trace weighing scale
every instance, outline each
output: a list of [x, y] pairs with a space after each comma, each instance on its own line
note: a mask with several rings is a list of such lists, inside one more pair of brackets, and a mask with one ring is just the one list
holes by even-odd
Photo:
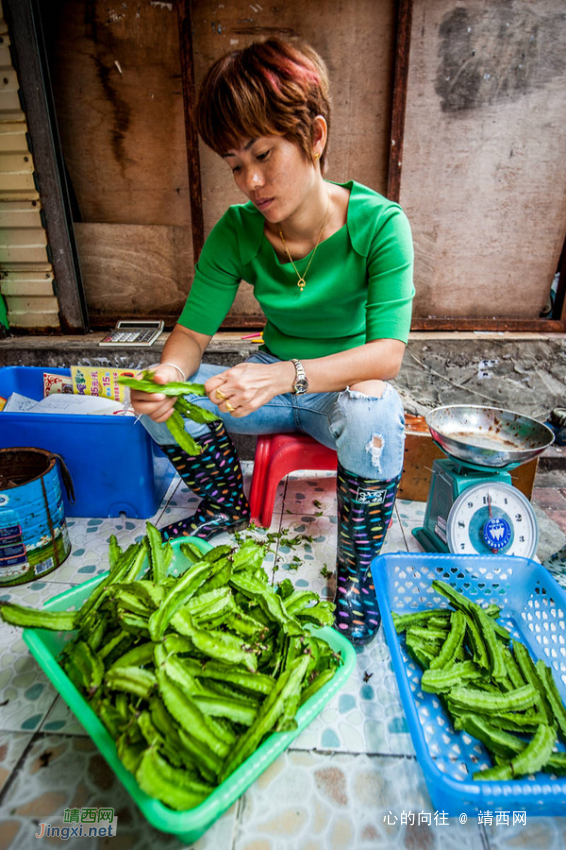
[[512, 485], [510, 471], [542, 453], [555, 440], [552, 430], [536, 420], [502, 409], [470, 405], [454, 405], [434, 409], [425, 418], [434, 441], [448, 457], [434, 461], [423, 527], [413, 529], [413, 534], [426, 551], [472, 554], [506, 554], [532, 558], [536, 552], [538, 533], [536, 517], [528, 499]]

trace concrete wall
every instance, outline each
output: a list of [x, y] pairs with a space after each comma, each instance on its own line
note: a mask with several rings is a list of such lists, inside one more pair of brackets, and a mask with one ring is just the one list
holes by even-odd
[[[400, 374], [395, 383], [403, 397], [407, 412], [418, 414], [439, 405], [463, 403], [478, 404], [505, 408], [543, 420], [555, 406], [564, 406], [566, 398], [566, 335], [553, 336], [476, 333], [440, 335], [422, 332], [411, 335]], [[110, 365], [127, 368], [142, 368], [158, 361], [166, 334], [150, 349], [99, 348], [98, 344], [102, 334], [91, 334], [84, 337], [71, 336], [55, 338], [30, 337], [0, 340], [0, 365], [66, 366], [73, 365]], [[215, 336], [205, 356], [205, 362], [225, 364], [227, 368], [243, 360], [258, 347], [239, 340], [239, 333]]]

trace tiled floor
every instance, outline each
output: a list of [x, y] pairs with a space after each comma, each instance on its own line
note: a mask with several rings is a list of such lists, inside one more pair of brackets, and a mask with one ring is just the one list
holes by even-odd
[[[350, 848], [482, 848], [517, 848], [547, 850], [566, 846], [566, 820], [557, 818], [529, 818], [526, 825], [500, 822], [469, 817], [466, 824], [436, 816], [412, 745], [386, 643], [381, 632], [371, 645], [358, 653], [356, 669], [343, 689], [294, 743], [194, 846], [201, 850], [306, 850]], [[38, 824], [62, 815], [64, 808], [113, 806], [118, 815], [118, 835], [112, 839], [69, 839], [64, 845], [75, 850], [105, 846], [117, 850], [162, 850], [184, 846], [177, 839], [151, 828], [31, 656], [18, 630], [2, 624], [0, 688], [0, 850], [37, 848]], [[307, 536], [298, 546], [276, 545], [269, 556], [275, 582], [289, 576], [298, 587], [310, 587], [329, 599], [334, 595], [333, 577], [321, 574], [334, 570], [336, 531], [334, 478], [326, 473], [293, 475], [280, 485], [271, 530], [287, 529], [289, 536]], [[123, 519], [76, 519], [68, 521], [73, 550], [67, 562], [46, 581], [0, 590], [0, 598], [39, 606], [47, 599], [105, 570], [109, 535], [115, 533], [123, 546], [144, 534], [145, 521]], [[422, 522], [424, 504], [399, 500], [384, 551], [418, 551], [411, 529]], [[536, 501], [560, 542], [566, 527], [566, 479], [537, 480]], [[194, 499], [176, 478], [153, 522], [160, 526], [190, 512]], [[250, 463], [245, 470], [249, 487]]]

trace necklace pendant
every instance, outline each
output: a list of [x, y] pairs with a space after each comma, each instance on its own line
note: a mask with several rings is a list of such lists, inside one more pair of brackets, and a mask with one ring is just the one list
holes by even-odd
[[301, 276], [297, 282], [297, 285], [300, 290], [300, 292], [302, 292], [306, 284], [306, 282], [303, 278]]

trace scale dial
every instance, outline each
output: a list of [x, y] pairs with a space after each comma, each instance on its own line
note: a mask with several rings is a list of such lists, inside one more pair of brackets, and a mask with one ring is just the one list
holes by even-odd
[[513, 486], [502, 482], [495, 481], [491, 483], [485, 482], [470, 486], [463, 491], [453, 504], [447, 519], [447, 537], [450, 551], [455, 554], [500, 554], [513, 555], [531, 558], [535, 555], [538, 535], [536, 516], [527, 498]]

